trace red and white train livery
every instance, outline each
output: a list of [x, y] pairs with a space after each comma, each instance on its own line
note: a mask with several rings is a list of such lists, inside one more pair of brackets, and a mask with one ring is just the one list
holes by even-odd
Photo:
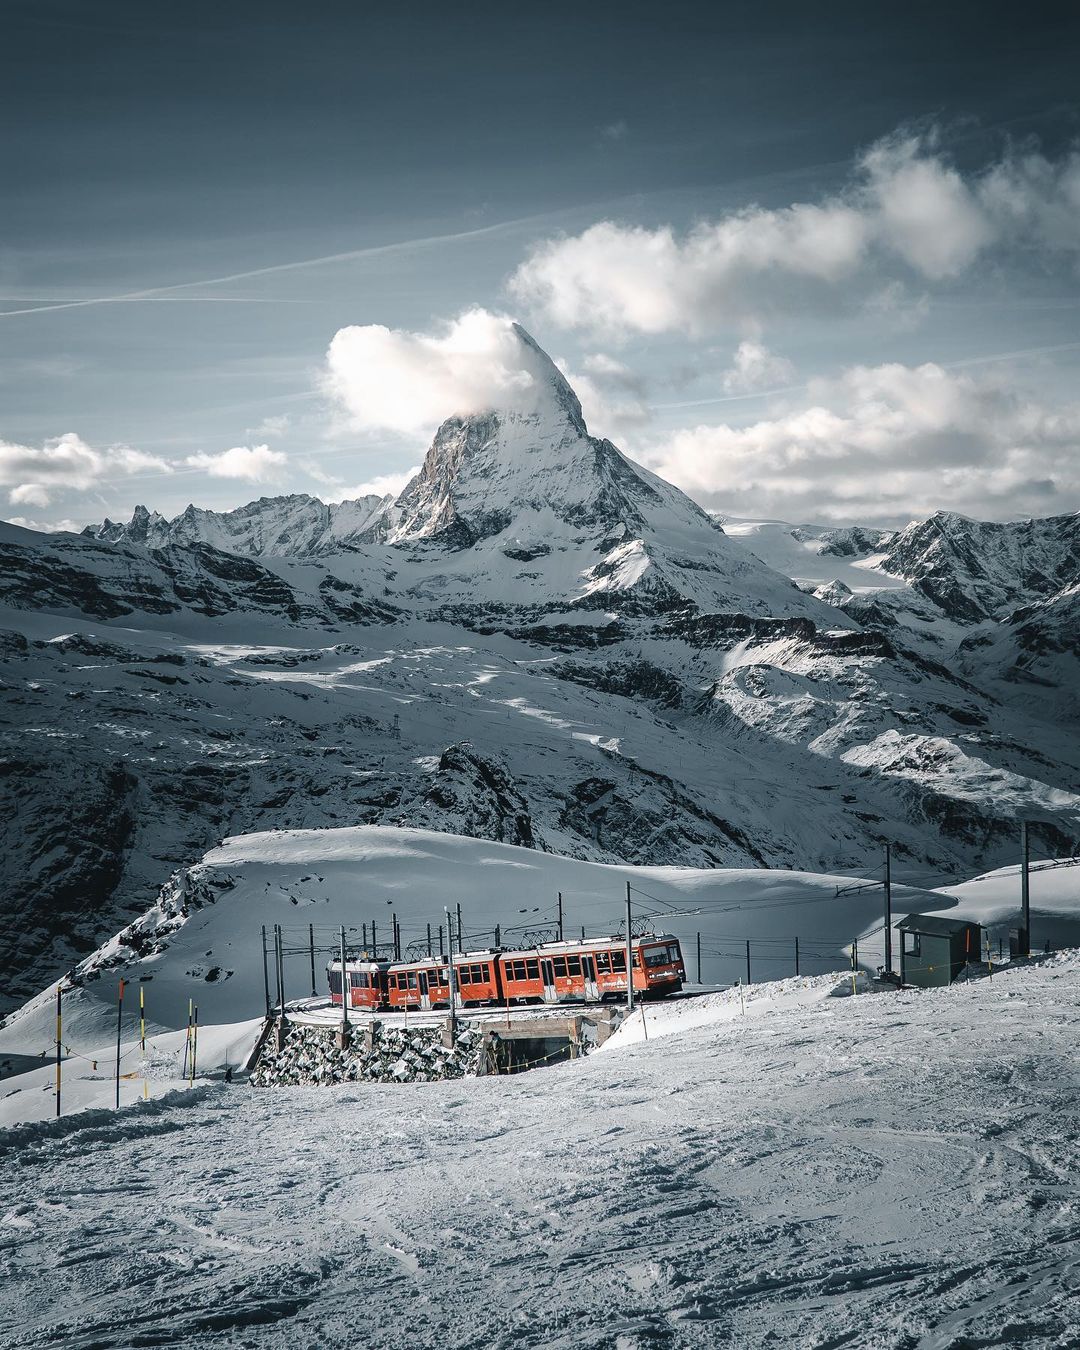
[[[454, 954], [453, 967], [458, 1006], [469, 1006], [603, 1001], [627, 996], [627, 950], [619, 938], [597, 938], [578, 941], [553, 942], [526, 949], [503, 949]], [[427, 957], [411, 961], [376, 960], [365, 955], [344, 962], [349, 1007], [370, 1010], [421, 1010], [450, 1006], [450, 972], [446, 957]], [[631, 945], [633, 990], [639, 998], [658, 998], [681, 989], [686, 977], [679, 939], [667, 934], [634, 938]], [[327, 973], [333, 1004], [342, 1004], [341, 960], [330, 961]]]

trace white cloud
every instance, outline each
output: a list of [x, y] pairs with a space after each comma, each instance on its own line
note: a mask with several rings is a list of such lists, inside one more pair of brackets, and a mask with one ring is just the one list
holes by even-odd
[[255, 427], [247, 428], [245, 434], [255, 440], [262, 438], [278, 438], [284, 435], [290, 426], [290, 417], [285, 414], [265, 416]]
[[774, 417], [749, 426], [704, 425], [679, 431], [644, 456], [651, 467], [705, 503], [737, 516], [765, 514], [790, 520], [853, 520], [894, 522], [949, 507], [997, 519], [1077, 508], [1080, 503], [1080, 405], [1049, 410], [997, 380], [950, 372], [930, 363], [918, 367], [890, 364], [849, 369], [838, 379], [809, 385], [807, 405], [779, 410]]
[[994, 238], [994, 226], [976, 191], [967, 185], [958, 172], [932, 153], [925, 153], [923, 143], [916, 137], [893, 137], [878, 143], [860, 161], [867, 178], [866, 209], [876, 215], [875, 230], [884, 245], [899, 255], [913, 270], [934, 281], [953, 276], [965, 269]]
[[327, 501], [335, 502], [373, 495], [383, 497], [390, 495], [397, 497], [418, 472], [421, 466], [417, 465], [402, 472], [383, 474], [353, 486], [337, 485], [331, 493], [325, 494]]
[[759, 323], [775, 314], [822, 305], [865, 303], [897, 278], [940, 283], [961, 273], [989, 248], [1009, 244], [1059, 253], [1080, 252], [1080, 156], [1075, 152], [1054, 163], [1040, 155], [1010, 156], [967, 178], [945, 160], [934, 136], [894, 135], [876, 144], [858, 160], [844, 189], [816, 203], [796, 203], [778, 208], [749, 207], [697, 225], [680, 238], [670, 225], [650, 229], [603, 220], [575, 236], [560, 237], [540, 243], [511, 276], [509, 290], [519, 300], [562, 327], [624, 336], [629, 333], [700, 332], [724, 323]]
[[444, 419], [453, 415], [464, 416], [500, 406], [526, 407], [536, 380], [528, 368], [529, 352], [512, 331], [511, 319], [477, 308], [461, 314], [436, 335], [393, 330], [380, 325], [352, 326], [338, 330], [329, 347], [324, 385], [328, 393], [342, 406], [352, 427], [359, 430], [389, 430], [407, 434], [428, 433]]
[[40, 507], [48, 506], [50, 499], [48, 490], [43, 484], [35, 483], [25, 483], [12, 488], [9, 493], [9, 499], [12, 505], [30, 505]]
[[582, 361], [582, 372], [575, 372], [564, 359], [555, 361], [580, 399], [584, 416], [592, 434], [617, 438], [648, 423], [653, 418], [647, 397], [647, 383], [645, 378], [620, 361], [604, 352], [586, 354]]
[[55, 522], [43, 522], [21, 516], [7, 517], [5, 522], [22, 528], [45, 533], [62, 532], [69, 532], [78, 533], [84, 527], [69, 517]]
[[242, 480], [251, 482], [274, 481], [280, 478], [280, 470], [287, 462], [287, 456], [282, 452], [271, 450], [265, 443], [251, 447], [241, 446], [231, 448], [216, 454], [200, 453], [187, 457], [185, 462], [188, 466], [205, 470], [211, 477]]
[[120, 476], [129, 476], [142, 471], [171, 472], [170, 464], [156, 456], [122, 445], [99, 450], [92, 448], [76, 434], [70, 432], [46, 441], [41, 448], [0, 441], [0, 487], [7, 488], [10, 501], [14, 504], [47, 506], [54, 495], [85, 491]]
[[789, 383], [794, 377], [794, 368], [790, 361], [771, 352], [761, 343], [751, 339], [742, 341], [733, 356], [732, 365], [722, 376], [722, 385], [726, 392], [734, 394], [763, 390]]
[[618, 119], [600, 127], [598, 131], [598, 138], [601, 143], [613, 143], [625, 139], [629, 129], [626, 120]]

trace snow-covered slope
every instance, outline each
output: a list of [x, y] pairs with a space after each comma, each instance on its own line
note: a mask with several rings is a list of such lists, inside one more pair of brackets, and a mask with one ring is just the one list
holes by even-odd
[[[713, 1346], [990, 1347], [1066, 1350], [1079, 1324], [1076, 1131], [1080, 1105], [1074, 1049], [1080, 1031], [1080, 965], [1075, 954], [952, 989], [840, 999], [778, 987], [767, 1012], [718, 1007], [709, 1025], [620, 1045], [574, 1062], [519, 1076], [428, 1084], [262, 1089], [215, 1084], [119, 1113], [97, 1111], [0, 1133], [0, 1213], [4, 1218], [0, 1339], [12, 1345], [352, 1345], [390, 1350], [443, 1350], [451, 1345], [530, 1350], [710, 1350]], [[648, 1009], [654, 1032], [668, 1009]]]

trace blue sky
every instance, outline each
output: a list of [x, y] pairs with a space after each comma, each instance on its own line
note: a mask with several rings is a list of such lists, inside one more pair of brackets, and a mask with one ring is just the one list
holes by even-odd
[[[999, 518], [1080, 508], [1076, 379], [1080, 186], [1075, 61], [1080, 24], [1066, 5], [914, 4], [884, 15], [855, 4], [595, 5], [401, 5], [382, 15], [355, 4], [139, 4], [9, 0], [0, 11], [0, 182], [0, 502], [7, 517], [44, 526], [126, 515], [139, 500], [170, 515], [192, 501], [221, 509], [283, 490], [339, 496], [367, 485], [389, 486], [421, 458], [443, 400], [476, 399], [499, 374], [500, 324], [518, 317], [576, 381], [591, 425], [713, 507], [738, 515], [899, 522], [939, 507]], [[335, 333], [364, 329], [363, 368], [326, 365]], [[483, 317], [462, 353], [460, 315], [480, 309]]]

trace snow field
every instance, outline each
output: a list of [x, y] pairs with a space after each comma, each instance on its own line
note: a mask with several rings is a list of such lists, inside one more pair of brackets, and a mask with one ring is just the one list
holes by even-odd
[[1020, 1343], [1032, 1350], [1073, 1345], [1080, 1317], [1076, 1131], [1080, 1123], [1080, 1078], [1072, 1051], [1080, 1021], [1080, 957], [1073, 951], [953, 989], [828, 999], [809, 987], [763, 1016], [737, 1016], [516, 1078], [355, 1089], [203, 1088], [118, 1114], [96, 1112], [0, 1135], [0, 1276], [5, 1291], [0, 1336], [6, 1346], [362, 1345], [372, 1350], [711, 1347], [718, 1345], [860, 1346], [923, 1350]]

